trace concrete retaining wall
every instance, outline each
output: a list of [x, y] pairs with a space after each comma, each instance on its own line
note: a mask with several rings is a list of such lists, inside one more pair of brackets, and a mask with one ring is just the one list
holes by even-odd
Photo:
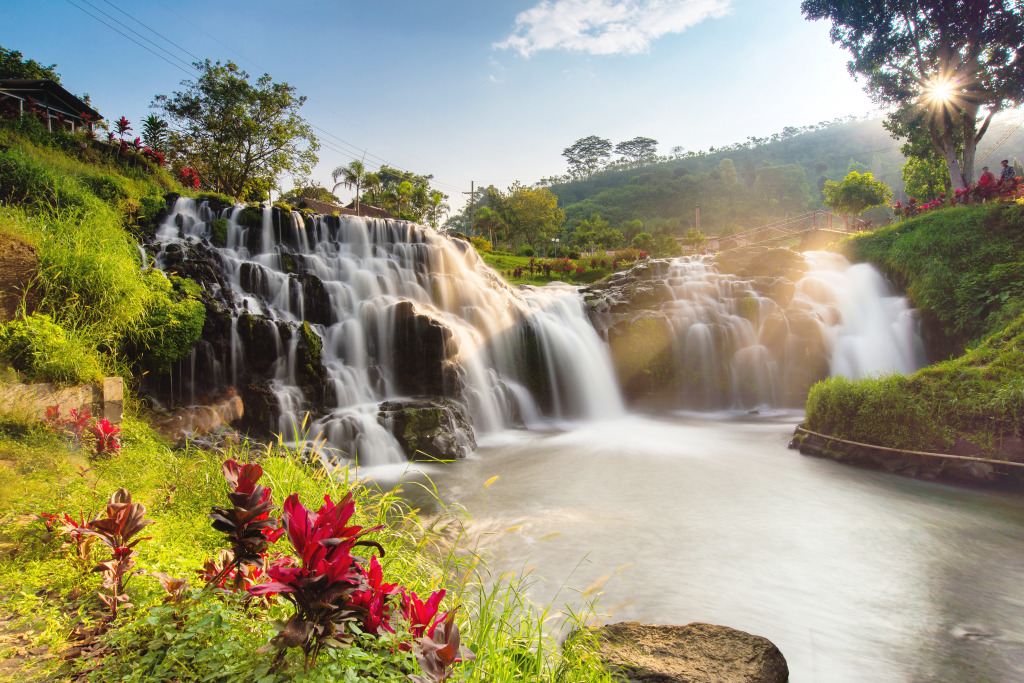
[[58, 387], [48, 383], [26, 384], [17, 383], [0, 384], [0, 410], [28, 414], [42, 420], [47, 409], [59, 404], [62, 415], [66, 415], [72, 408], [79, 411], [86, 409], [96, 418], [105, 418], [113, 424], [119, 424], [123, 418], [123, 405], [124, 391], [122, 377], [107, 377], [101, 383], [69, 387]]

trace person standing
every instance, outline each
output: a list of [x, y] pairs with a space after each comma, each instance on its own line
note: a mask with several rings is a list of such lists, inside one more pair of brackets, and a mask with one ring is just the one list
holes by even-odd
[[982, 168], [982, 173], [977, 183], [977, 191], [982, 199], [986, 199], [992, 195], [997, 189], [995, 176], [990, 172], [989, 168], [986, 166]]
[[1000, 162], [1002, 167], [999, 179], [1000, 190], [1005, 192], [1011, 185], [1015, 188], [1018, 181], [1015, 177], [1015, 170], [1013, 166], [1009, 165], [1009, 161], [1005, 159]]

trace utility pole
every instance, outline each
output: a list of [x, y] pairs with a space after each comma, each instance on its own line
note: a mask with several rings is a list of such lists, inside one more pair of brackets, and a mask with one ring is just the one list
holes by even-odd
[[470, 218], [469, 231], [471, 234], [467, 236], [472, 237], [473, 226], [475, 222], [475, 181], [471, 181], [471, 188], [470, 192], [463, 192], [463, 194], [470, 194]]
[[700, 218], [699, 205], [697, 205], [696, 208], [696, 231], [700, 233]]

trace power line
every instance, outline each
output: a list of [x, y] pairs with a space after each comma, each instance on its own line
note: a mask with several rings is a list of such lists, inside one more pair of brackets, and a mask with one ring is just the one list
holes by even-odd
[[140, 43], [121, 31], [107, 23], [98, 17], [92, 14], [83, 8], [75, 4], [70, 0], [65, 0], [67, 3], [91, 17], [127, 39], [151, 53], [157, 57], [190, 76], [194, 75], [193, 72], [186, 70], [179, 65], [175, 63], [144, 45]]
[[156, 35], [170, 44], [177, 48], [197, 61], [202, 62], [202, 58], [195, 55], [180, 45], [170, 40], [158, 32], [115, 5], [108, 0], [102, 0], [108, 5], [120, 12], [133, 21]]
[[192, 67], [192, 64], [186, 62], [179, 57], [140, 34], [109, 14], [97, 7], [87, 0], [79, 0], [101, 14], [125, 29], [133, 32], [135, 35], [166, 54], [172, 59], [179, 61], [187, 67]]

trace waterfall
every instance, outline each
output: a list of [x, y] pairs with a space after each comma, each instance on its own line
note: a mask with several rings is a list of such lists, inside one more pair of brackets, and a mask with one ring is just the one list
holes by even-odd
[[[923, 366], [924, 355], [916, 320], [904, 297], [896, 295], [881, 274], [869, 264], [851, 265], [841, 254], [811, 251], [799, 257], [790, 253], [794, 261], [783, 275], [737, 275], [718, 272], [713, 256], [695, 256], [643, 264], [587, 289], [597, 325], [609, 340], [622, 381], [630, 395], [663, 393], [663, 403], [697, 410], [783, 406], [802, 406], [811, 384], [832, 374], [858, 378], [890, 372], [910, 373]], [[649, 378], [670, 365], [656, 381]], [[760, 270], [747, 262], [742, 270]]]
[[[513, 289], [488, 267], [468, 243], [404, 221], [347, 216], [316, 216], [265, 208], [257, 215], [240, 205], [216, 210], [208, 203], [180, 197], [157, 231], [151, 249], [156, 267], [188, 273], [198, 260], [215, 261], [218, 272], [193, 274], [225, 310], [224, 341], [209, 356], [200, 377], [214, 377], [213, 367], [227, 368], [230, 380], [242, 390], [272, 395], [273, 414], [264, 426], [292, 441], [323, 435], [329, 445], [364, 464], [386, 464], [405, 460], [401, 447], [377, 415], [380, 402], [423, 394], [448, 396], [464, 403], [476, 431], [487, 432], [521, 424], [536, 425], [545, 418], [592, 419], [621, 413], [622, 404], [605, 345], [589, 323], [581, 297], [571, 286]], [[227, 222], [221, 246], [212, 246], [214, 221]], [[317, 364], [308, 360], [319, 345]]]

